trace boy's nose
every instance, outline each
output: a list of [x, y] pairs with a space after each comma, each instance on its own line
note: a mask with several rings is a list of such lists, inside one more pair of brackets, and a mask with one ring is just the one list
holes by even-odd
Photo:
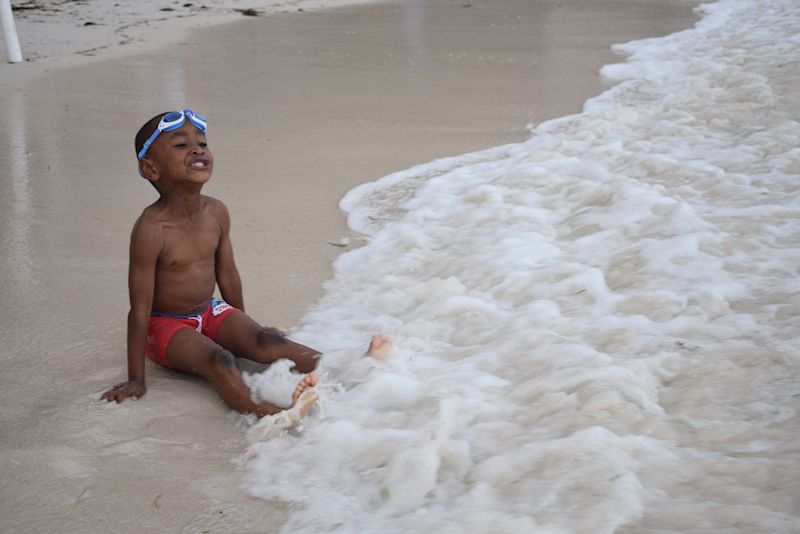
[[196, 145], [192, 148], [192, 153], [197, 155], [202, 154], [206, 151], [205, 150], [202, 146]]

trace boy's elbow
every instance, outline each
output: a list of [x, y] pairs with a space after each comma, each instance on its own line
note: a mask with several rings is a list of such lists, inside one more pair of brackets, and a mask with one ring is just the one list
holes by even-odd
[[145, 321], [149, 319], [150, 310], [146, 309], [143, 307], [138, 307], [132, 306], [128, 313], [128, 321], [132, 323], [141, 321]]
[[233, 290], [237, 288], [241, 288], [241, 281], [237, 273], [223, 272], [218, 271], [216, 281], [221, 290], [222, 288]]
[[228, 285], [235, 291], [242, 291], [242, 284], [240, 276], [238, 272], [234, 270], [227, 278]]

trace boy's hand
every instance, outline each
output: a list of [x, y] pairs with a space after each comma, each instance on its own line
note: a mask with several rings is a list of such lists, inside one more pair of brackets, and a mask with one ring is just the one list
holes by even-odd
[[122, 402], [124, 399], [129, 398], [136, 400], [145, 394], [146, 388], [142, 382], [136, 381], [128, 381], [114, 386], [103, 394], [101, 398], [107, 400], [108, 402], [115, 401], [118, 403]]

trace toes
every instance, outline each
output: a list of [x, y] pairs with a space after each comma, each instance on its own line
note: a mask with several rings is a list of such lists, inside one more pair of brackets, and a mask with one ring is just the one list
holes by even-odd
[[314, 387], [318, 382], [318, 378], [316, 374], [312, 373], [302, 378], [298, 384], [297, 388], [301, 388], [304, 389], [308, 387]]
[[298, 410], [301, 417], [305, 415], [311, 409], [318, 399], [318, 395], [315, 390], [310, 388], [303, 391], [295, 404], [296, 409]]
[[370, 353], [374, 351], [383, 341], [382, 336], [378, 335], [373, 335], [371, 338], [367, 352]]
[[305, 392], [314, 387], [318, 382], [318, 378], [315, 374], [311, 373], [300, 380], [294, 390], [292, 396], [293, 404], [297, 403], [299, 399], [303, 394]]
[[372, 336], [368, 349], [366, 353], [367, 355], [377, 359], [382, 359], [387, 355], [391, 348], [391, 344], [390, 339], [386, 336], [381, 334], [377, 334]]

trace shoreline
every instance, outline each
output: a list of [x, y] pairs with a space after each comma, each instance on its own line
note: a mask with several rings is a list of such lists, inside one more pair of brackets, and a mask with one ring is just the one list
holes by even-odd
[[177, 1], [143, 0], [136, 2], [122, 2], [110, 5], [94, 0], [73, 3], [60, 0], [40, 0], [27, 2], [18, 2], [12, 6], [23, 55], [23, 63], [0, 63], [0, 80], [23, 81], [51, 71], [151, 51], [188, 38], [190, 33], [214, 26], [234, 23], [244, 19], [296, 12], [312, 12], [344, 6], [383, 2], [387, 0], [256, 0], [245, 2], [241, 0], [225, 0], [210, 4]]
[[[131, 49], [27, 79], [21, 84], [0, 84], [0, 105], [7, 120], [0, 128], [0, 161], [11, 175], [3, 185], [2, 235], [6, 250], [1, 281], [16, 309], [5, 311], [3, 402], [2, 420], [9, 432], [2, 440], [3, 471], [9, 481], [1, 487], [0, 531], [47, 531], [60, 524], [76, 532], [104, 531], [112, 524], [120, 530], [277, 529], [291, 505], [252, 499], [240, 489], [240, 473], [231, 462], [243, 450], [244, 436], [232, 415], [205, 383], [148, 364], [148, 394], [140, 400], [111, 406], [98, 401], [98, 394], [124, 376], [127, 242], [133, 220], [153, 198], [153, 190], [136, 176], [131, 137], [147, 116], [187, 103], [210, 119], [209, 140], [216, 156], [216, 173], [205, 192], [223, 199], [232, 213], [234, 244], [249, 313], [262, 323], [289, 328], [320, 298], [340, 248], [328, 244], [352, 236], [337, 203], [355, 185], [431, 160], [518, 141], [528, 136], [527, 125], [579, 111], [585, 100], [603, 90], [599, 67], [621, 59], [608, 49], [611, 44], [683, 29], [694, 21], [693, 2], [679, 0], [655, 6], [632, 2], [598, 3], [512, 0], [463, 8], [463, 3], [442, 1], [349, 6], [321, 12], [280, 14], [197, 30], [165, 47], [128, 54]], [[44, 334], [19, 317], [61, 317]]]

